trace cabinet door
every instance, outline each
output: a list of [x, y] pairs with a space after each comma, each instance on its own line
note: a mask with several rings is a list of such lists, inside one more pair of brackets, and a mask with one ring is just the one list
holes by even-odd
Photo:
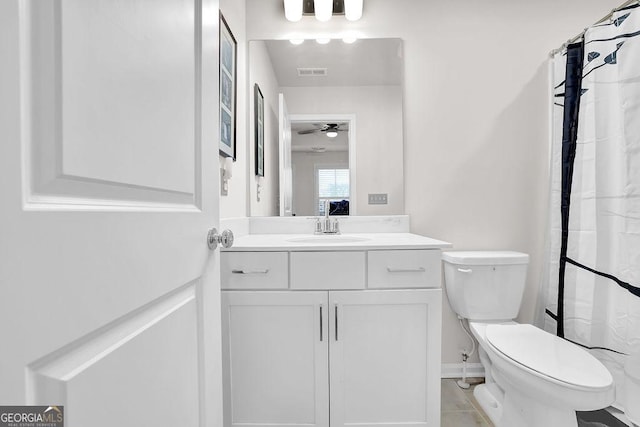
[[330, 316], [330, 385], [331, 427], [356, 426], [360, 427], [405, 426], [423, 426], [434, 427], [440, 425], [441, 293], [440, 289], [424, 290], [346, 291], [329, 292]]
[[244, 425], [277, 427], [281, 426], [328, 427], [328, 337], [327, 292], [309, 292], [228, 291], [222, 292], [223, 334], [224, 408], [224, 425], [228, 427]]

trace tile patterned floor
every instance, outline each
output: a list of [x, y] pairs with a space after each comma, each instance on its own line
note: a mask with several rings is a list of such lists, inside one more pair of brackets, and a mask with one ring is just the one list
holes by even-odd
[[441, 416], [441, 427], [494, 427], [488, 417], [482, 410], [473, 395], [474, 384], [480, 383], [483, 379], [475, 379], [471, 378], [467, 380], [473, 385], [468, 389], [464, 390], [458, 387], [456, 383], [456, 379], [442, 379], [441, 386], [442, 393]]
[[[457, 379], [441, 379], [441, 427], [494, 427], [489, 418], [480, 407], [473, 395], [474, 386], [483, 382], [484, 378], [469, 378], [468, 381], [472, 386], [468, 389], [461, 389], [456, 383]], [[579, 413], [578, 422], [578, 427], [619, 427], [631, 425], [624, 415], [612, 408], [613, 413], [623, 421], [619, 421], [617, 418], [605, 411], [583, 412]]]

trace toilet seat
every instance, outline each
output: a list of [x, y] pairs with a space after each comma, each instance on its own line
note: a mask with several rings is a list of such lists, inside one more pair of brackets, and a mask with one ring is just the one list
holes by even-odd
[[585, 350], [578, 346], [529, 324], [488, 324], [485, 333], [486, 340], [491, 347], [514, 363], [525, 367], [544, 377], [548, 377], [574, 387], [595, 390], [605, 390], [611, 388], [613, 381], [611, 374], [602, 363]]

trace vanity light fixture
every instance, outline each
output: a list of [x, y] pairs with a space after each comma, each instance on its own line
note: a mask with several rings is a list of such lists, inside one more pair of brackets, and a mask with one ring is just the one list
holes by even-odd
[[359, 20], [362, 16], [363, 8], [363, 0], [344, 0], [344, 13], [347, 20], [351, 21], [355, 21]]
[[337, 137], [338, 133], [337, 130], [330, 130], [326, 131], [326, 136], [330, 138], [333, 138]]
[[304, 43], [305, 40], [303, 39], [289, 39], [290, 43], [294, 45], [299, 45], [303, 43]]
[[314, 10], [315, 16], [318, 21], [325, 22], [330, 20], [332, 16], [333, 12], [333, 0], [314, 0]]
[[348, 21], [356, 21], [361, 18], [363, 11], [363, 6], [364, 0], [283, 0], [286, 19], [292, 22], [297, 22], [301, 20], [303, 16], [315, 16], [318, 21], [325, 22], [330, 20], [333, 15], [344, 15]]
[[285, 14], [286, 19], [292, 22], [296, 22], [301, 20], [303, 12], [303, 0], [284, 0], [284, 4]]
[[330, 43], [331, 39], [329, 38], [317, 38], [316, 41], [319, 45], [320, 44], [324, 45]]

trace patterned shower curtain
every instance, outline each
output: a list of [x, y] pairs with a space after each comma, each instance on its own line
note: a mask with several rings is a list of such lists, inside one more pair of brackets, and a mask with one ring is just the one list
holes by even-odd
[[552, 58], [553, 96], [551, 186], [549, 248], [545, 275], [546, 287], [545, 329], [585, 347], [609, 368], [616, 382], [617, 400], [615, 405], [622, 409], [627, 405], [640, 405], [640, 402], [627, 402], [624, 392], [626, 377], [624, 365], [630, 355], [640, 355], [640, 7], [636, 4], [615, 12], [609, 21], [589, 28], [582, 41], [569, 46]]

